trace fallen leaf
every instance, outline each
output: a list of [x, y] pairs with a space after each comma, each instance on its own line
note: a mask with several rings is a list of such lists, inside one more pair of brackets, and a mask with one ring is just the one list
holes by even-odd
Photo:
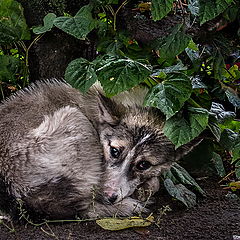
[[134, 217], [126, 218], [122, 219], [116, 218], [107, 218], [96, 220], [96, 223], [101, 227], [106, 230], [111, 230], [113, 231], [125, 229], [135, 227], [146, 227], [152, 224], [154, 220], [154, 217], [150, 215], [150, 216], [146, 218]]

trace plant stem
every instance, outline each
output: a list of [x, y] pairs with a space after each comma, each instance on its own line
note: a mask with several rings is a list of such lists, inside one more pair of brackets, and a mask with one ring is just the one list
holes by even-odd
[[190, 98], [186, 101], [192, 106], [198, 108], [202, 108], [202, 106], [200, 105], [191, 98]]

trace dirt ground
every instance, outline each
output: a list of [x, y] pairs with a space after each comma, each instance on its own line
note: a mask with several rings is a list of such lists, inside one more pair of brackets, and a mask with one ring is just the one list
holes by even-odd
[[28, 224], [24, 225], [14, 224], [15, 232], [11, 234], [8, 229], [0, 224], [0, 240], [38, 240], [57, 239], [66, 240], [89, 239], [93, 240], [120, 239], [134, 239], [177, 240], [240, 240], [240, 201], [226, 196], [229, 192], [223, 189], [217, 184], [215, 179], [206, 179], [199, 182], [207, 194], [207, 198], [200, 198], [197, 205], [191, 209], [187, 209], [177, 202], [173, 200], [163, 191], [156, 196], [158, 200], [156, 209], [168, 205], [171, 207], [172, 211], [168, 212], [162, 219], [159, 226], [153, 225], [143, 229], [130, 229], [118, 231], [107, 231], [102, 229], [94, 222], [54, 224], [45, 225], [41, 227], [35, 227]]

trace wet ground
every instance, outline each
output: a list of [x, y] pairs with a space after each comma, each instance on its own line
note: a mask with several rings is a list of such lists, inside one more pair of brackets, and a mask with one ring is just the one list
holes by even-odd
[[173, 200], [163, 191], [159, 193], [157, 209], [168, 205], [172, 210], [162, 217], [159, 226], [153, 225], [143, 229], [130, 229], [112, 232], [101, 229], [95, 222], [75, 223], [63, 223], [44, 225], [41, 227], [35, 227], [29, 224], [25, 225], [21, 225], [16, 223], [14, 225], [15, 232], [11, 233], [5, 226], [0, 225], [0, 240], [38, 240], [57, 239], [66, 240], [89, 239], [93, 240], [97, 239], [101, 240], [106, 239], [131, 239], [180, 240], [240, 240], [240, 201], [229, 196], [228, 191], [221, 188], [216, 182], [216, 180], [206, 179], [199, 182], [207, 194], [207, 198], [199, 198], [197, 206], [191, 209], [187, 209], [178, 202]]

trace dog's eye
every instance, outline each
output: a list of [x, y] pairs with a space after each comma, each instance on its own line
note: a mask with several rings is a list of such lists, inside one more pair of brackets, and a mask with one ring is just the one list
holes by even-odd
[[149, 169], [152, 165], [151, 164], [149, 161], [141, 161], [137, 163], [136, 167], [137, 169], [142, 171], [145, 170]]
[[111, 147], [110, 145], [110, 153], [113, 158], [118, 158], [120, 155], [120, 150], [114, 147]]

